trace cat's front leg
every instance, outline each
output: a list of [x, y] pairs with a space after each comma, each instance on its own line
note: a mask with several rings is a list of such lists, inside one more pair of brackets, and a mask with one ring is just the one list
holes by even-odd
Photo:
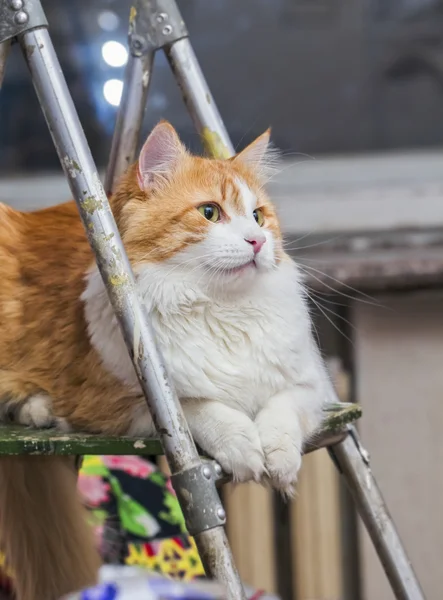
[[265, 466], [272, 486], [288, 497], [293, 496], [298, 473], [301, 465], [301, 455], [304, 441], [308, 439], [317, 429], [321, 425], [322, 412], [317, 389], [306, 386], [296, 386], [296, 387], [283, 391], [270, 398], [258, 414], [255, 421], [265, 455]]
[[264, 472], [264, 455], [257, 429], [253, 421], [245, 414], [235, 409], [216, 401], [197, 399], [188, 399], [183, 401], [183, 407], [188, 425], [195, 440], [202, 450], [217, 461], [226, 473], [232, 474], [234, 481], [242, 482], [252, 480], [260, 481]]

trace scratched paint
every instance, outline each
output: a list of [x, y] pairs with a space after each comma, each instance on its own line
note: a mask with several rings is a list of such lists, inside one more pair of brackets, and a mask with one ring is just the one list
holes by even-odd
[[103, 204], [101, 200], [96, 198], [96, 197], [91, 195], [81, 200], [81, 204], [83, 209], [89, 214], [92, 215], [97, 209], [101, 209], [103, 208]]
[[205, 148], [208, 153], [215, 158], [220, 159], [227, 159], [231, 157], [231, 153], [227, 147], [223, 142], [217, 132], [211, 130], [207, 127], [204, 127], [201, 133], [201, 137]]

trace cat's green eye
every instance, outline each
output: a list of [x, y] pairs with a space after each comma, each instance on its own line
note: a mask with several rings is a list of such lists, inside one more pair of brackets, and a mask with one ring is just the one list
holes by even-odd
[[264, 217], [263, 212], [261, 209], [257, 209], [253, 211], [253, 214], [254, 218], [260, 227], [262, 227], [264, 223]]
[[198, 211], [209, 221], [216, 222], [220, 220], [221, 214], [220, 208], [214, 204], [205, 204], [198, 207]]

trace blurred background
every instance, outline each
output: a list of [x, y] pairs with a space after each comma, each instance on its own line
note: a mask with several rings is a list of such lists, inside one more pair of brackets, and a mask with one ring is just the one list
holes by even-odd
[[[235, 146], [241, 148], [271, 125], [274, 144], [283, 151], [282, 169], [269, 186], [281, 216], [289, 249], [306, 272], [318, 335], [342, 399], [361, 403], [365, 414], [358, 428], [372, 457], [372, 467], [428, 598], [442, 597], [443, 497], [443, 395], [443, 2], [439, 0], [183, 0], [179, 3], [195, 50]], [[393, 596], [367, 538], [325, 450], [306, 457], [296, 501], [287, 505], [268, 491], [252, 484], [223, 490], [229, 517], [228, 531], [243, 578], [252, 585], [279, 593], [284, 600], [392, 600]], [[125, 71], [128, 0], [43, 0], [53, 41], [95, 160], [104, 173]], [[65, 201], [70, 195], [21, 54], [16, 47], [10, 56], [0, 99], [0, 199], [24, 211]], [[161, 117], [171, 121], [189, 147], [200, 152], [200, 144], [164, 56], [158, 53], [143, 129], [143, 137]]]

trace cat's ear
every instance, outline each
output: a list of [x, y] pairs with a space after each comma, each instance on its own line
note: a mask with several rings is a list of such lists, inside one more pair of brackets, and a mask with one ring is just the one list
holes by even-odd
[[174, 128], [167, 121], [161, 121], [152, 131], [142, 148], [139, 156], [137, 178], [140, 188], [145, 191], [153, 190], [168, 181], [186, 152]]
[[268, 179], [272, 175], [276, 169], [279, 157], [279, 152], [270, 143], [271, 128], [269, 128], [232, 159], [235, 162], [241, 163], [252, 169], [264, 180]]
[[265, 161], [270, 141], [271, 130], [270, 128], [257, 138], [238, 154], [234, 158], [234, 162], [241, 162], [253, 168], [259, 168], [261, 164]]

